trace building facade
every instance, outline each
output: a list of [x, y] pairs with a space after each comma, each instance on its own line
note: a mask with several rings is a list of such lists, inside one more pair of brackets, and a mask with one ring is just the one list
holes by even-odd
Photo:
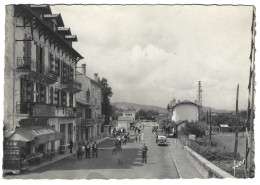
[[129, 129], [130, 129], [131, 122], [132, 123], [136, 122], [135, 121], [135, 110], [128, 110], [130, 111], [125, 111], [122, 113], [123, 115], [118, 117], [118, 128], [124, 128], [128, 130]]
[[190, 101], [184, 100], [186, 101], [179, 102], [173, 105], [171, 109], [172, 113], [172, 121], [176, 122], [182, 120], [188, 120], [190, 122], [192, 121], [197, 122], [198, 120], [198, 106], [197, 104]]
[[102, 137], [101, 133], [101, 129], [103, 121], [103, 118], [101, 110], [101, 86], [98, 82], [98, 78], [97, 74], [95, 74], [95, 78], [94, 80], [88, 77], [83, 74], [77, 74], [77, 80], [82, 83], [82, 91], [76, 94], [77, 108], [78, 112], [77, 113], [78, 118], [76, 120], [76, 142], [78, 143], [82, 143], [91, 142]]
[[75, 80], [75, 75], [76, 65], [79, 60], [84, 58], [72, 47], [72, 42], [77, 41], [77, 37], [71, 34], [70, 28], [65, 27], [62, 18], [60, 14], [53, 14], [49, 5], [6, 5], [5, 46], [6, 46], [5, 55], [4, 115], [4, 136], [6, 140], [16, 140], [26, 143], [21, 150], [25, 154], [31, 154], [40, 153], [45, 156], [49, 153], [58, 152], [62, 145], [67, 146], [70, 140], [75, 141], [75, 135], [76, 125], [75, 121], [76, 115], [76, 102], [75, 97], [77, 92], [82, 90], [81, 84]]

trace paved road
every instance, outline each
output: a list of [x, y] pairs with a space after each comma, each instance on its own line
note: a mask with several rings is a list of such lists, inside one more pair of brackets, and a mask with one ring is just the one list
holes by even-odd
[[[169, 147], [159, 146], [156, 145], [154, 135], [151, 133], [152, 127], [145, 127], [143, 131], [144, 133], [144, 141], [139, 142], [136, 143], [134, 132], [131, 132], [131, 138], [128, 144], [123, 146], [123, 165], [118, 167], [117, 162], [116, 155], [112, 155], [111, 147], [115, 140], [110, 139], [110, 140], [100, 144], [101, 149], [98, 158], [84, 159], [80, 161], [77, 160], [75, 155], [59, 161], [26, 174], [5, 177], [5, 178], [18, 179], [154, 179], [167, 179], [165, 178], [174, 179], [179, 178], [178, 172], [174, 163], [173, 157]], [[145, 142], [148, 147], [148, 160], [146, 164], [141, 163], [141, 153], [140, 148], [144, 142]]]

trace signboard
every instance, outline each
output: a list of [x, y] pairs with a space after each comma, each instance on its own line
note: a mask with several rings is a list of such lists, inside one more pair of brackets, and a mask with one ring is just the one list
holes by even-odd
[[14, 171], [16, 170], [20, 170], [20, 142], [18, 141], [14, 141], [4, 140], [4, 147], [3, 164], [3, 169], [6, 170], [10, 170]]
[[193, 134], [189, 134], [189, 139], [191, 140], [195, 140], [196, 136]]
[[43, 118], [39, 118], [41, 119], [24, 119], [20, 120], [19, 124], [22, 126], [30, 126], [43, 125], [47, 125], [47, 119]]
[[61, 133], [54, 133], [56, 134], [51, 134], [43, 135], [39, 137], [36, 137], [35, 144], [38, 145], [49, 142], [57, 140], [60, 140], [62, 138], [63, 134]]
[[36, 105], [32, 105], [31, 117], [55, 117], [55, 115], [56, 107], [52, 105], [40, 104], [34, 104]]

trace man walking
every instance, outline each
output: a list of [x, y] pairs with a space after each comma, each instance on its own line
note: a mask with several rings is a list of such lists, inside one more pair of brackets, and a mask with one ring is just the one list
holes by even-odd
[[146, 145], [144, 144], [146, 143], [144, 143], [141, 149], [142, 153], [142, 163], [145, 163], [143, 162], [147, 163], [147, 153], [148, 149]]
[[96, 158], [98, 157], [98, 152], [97, 154], [98, 150], [98, 145], [96, 144], [96, 140], [92, 146], [92, 156], [93, 158], [95, 154]]
[[70, 150], [71, 155], [72, 154], [73, 144], [72, 138], [70, 141], [70, 146], [69, 144]]
[[90, 158], [90, 153], [91, 147], [89, 143], [87, 141], [86, 147], [85, 145], [86, 158]]
[[79, 144], [77, 153], [78, 159], [78, 160], [82, 160], [82, 147], [80, 142]]

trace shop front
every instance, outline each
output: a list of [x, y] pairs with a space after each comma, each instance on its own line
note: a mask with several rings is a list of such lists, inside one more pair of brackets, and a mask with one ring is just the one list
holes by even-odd
[[63, 134], [59, 132], [52, 127], [48, 125], [46, 119], [26, 119], [20, 121], [20, 127], [16, 129], [16, 130], [10, 137], [5, 139], [4, 148], [4, 169], [8, 171], [9, 170], [14, 170], [12, 165], [11, 165], [9, 153], [15, 153], [10, 151], [12, 145], [9, 143], [16, 143], [15, 147], [16, 156], [12, 159], [19, 159], [12, 163], [19, 163], [19, 165], [16, 165], [17, 170], [26, 170], [26, 166], [27, 167], [31, 165], [36, 165], [47, 159], [52, 159], [55, 155], [55, 141], [63, 138]]

